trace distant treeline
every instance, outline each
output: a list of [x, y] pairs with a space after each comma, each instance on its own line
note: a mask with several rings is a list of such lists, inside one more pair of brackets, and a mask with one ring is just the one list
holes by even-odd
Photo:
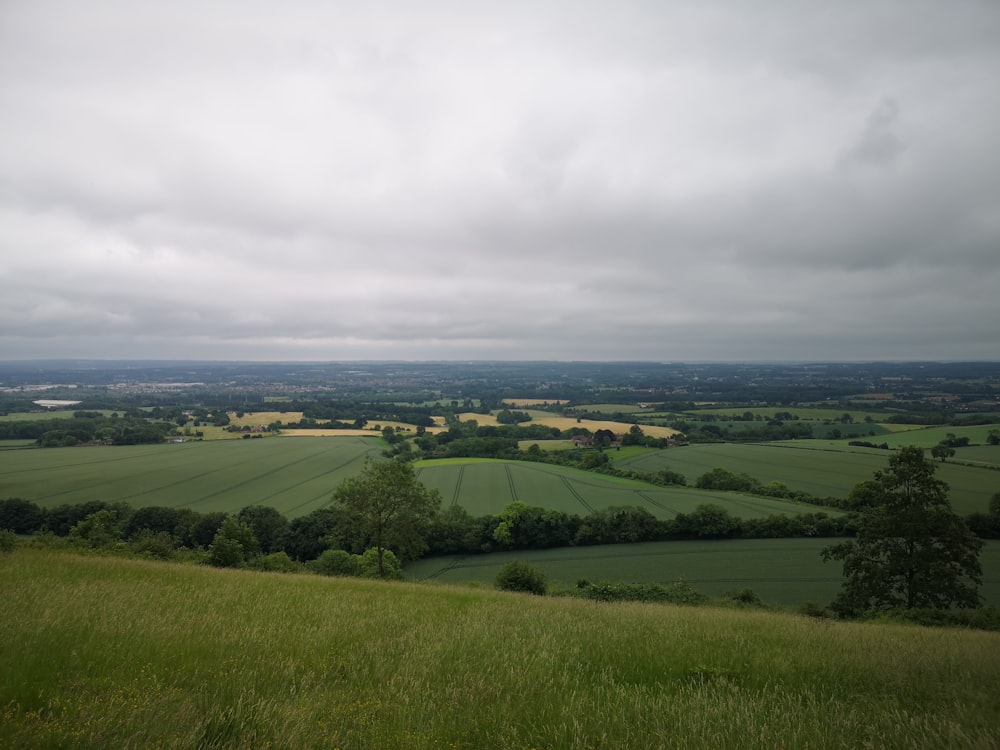
[[176, 431], [176, 425], [130, 415], [120, 415], [105, 416], [98, 412], [77, 412], [73, 418], [58, 418], [39, 420], [0, 421], [0, 439], [35, 440], [38, 445], [44, 447], [62, 447], [97, 442], [118, 445], [129, 445], [145, 443], [160, 443]]

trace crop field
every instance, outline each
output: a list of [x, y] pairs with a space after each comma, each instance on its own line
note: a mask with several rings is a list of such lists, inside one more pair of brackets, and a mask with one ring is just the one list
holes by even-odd
[[217, 511], [235, 512], [244, 507], [257, 504], [272, 506], [290, 518], [308, 513], [328, 503], [334, 489], [345, 478], [359, 471], [366, 456], [380, 456], [383, 443], [373, 438], [273, 439], [216, 441], [177, 444], [106, 447], [82, 447], [0, 451], [0, 497], [20, 497], [46, 507], [91, 500], [124, 501], [136, 507], [149, 506], [188, 507], [200, 512]]
[[522, 407], [534, 407], [552, 404], [566, 404], [569, 400], [561, 399], [548, 399], [526, 398], [504, 398], [501, 403], [507, 406]]
[[[646, 472], [655, 472], [665, 468], [682, 473], [692, 485], [698, 477], [713, 468], [720, 467], [735, 473], [745, 473], [765, 484], [774, 481], [784, 482], [789, 488], [817, 496], [846, 497], [855, 484], [872, 478], [874, 471], [887, 468], [890, 453], [883, 450], [848, 446], [844, 440], [831, 443], [823, 441], [797, 441], [783, 444], [700, 444], [662, 450], [655, 450], [616, 462], [619, 467]], [[986, 511], [990, 497], [1000, 489], [1000, 474], [989, 470], [949, 462], [939, 465], [937, 477], [950, 484], [953, 509], [961, 515]]]
[[[532, 417], [530, 424], [538, 424], [563, 430], [582, 428], [593, 432], [600, 429], [606, 429], [618, 434], [627, 433], [633, 427], [632, 423], [607, 420], [578, 419], [574, 417], [566, 417], [556, 416], [544, 411], [529, 411]], [[475, 420], [480, 426], [496, 426], [500, 424], [494, 414], [486, 415], [469, 412], [458, 415], [461, 421]], [[678, 432], [668, 427], [647, 425], [640, 425], [645, 435], [656, 437], [671, 437]]]
[[[617, 581], [667, 584], [683, 578], [703, 594], [714, 596], [750, 588], [764, 600], [783, 606], [795, 607], [807, 601], [826, 604], [833, 600], [841, 585], [841, 564], [837, 562], [824, 563], [819, 555], [822, 548], [838, 540], [817, 538], [800, 539], [679, 541], [593, 546], [427, 558], [408, 564], [404, 571], [408, 580], [433, 580], [445, 583], [469, 583], [492, 584], [501, 566], [513, 559], [526, 561], [544, 571], [556, 590], [572, 588], [581, 577], [592, 582]], [[989, 605], [1000, 606], [1000, 541], [986, 541], [980, 558], [984, 573], [981, 592]]]
[[504, 506], [516, 500], [532, 505], [584, 516], [600, 508], [628, 505], [642, 506], [659, 518], [671, 518], [680, 513], [689, 513], [699, 505], [713, 503], [725, 507], [732, 515], [743, 518], [764, 517], [775, 514], [797, 515], [817, 510], [813, 507], [767, 498], [728, 492], [712, 492], [683, 487], [656, 487], [643, 483], [553, 465], [485, 459], [446, 459], [418, 462], [418, 479], [429, 488], [436, 489], [441, 493], [443, 506], [453, 504], [461, 506], [474, 516], [499, 513]]
[[301, 420], [303, 416], [303, 412], [258, 411], [254, 412], [246, 411], [242, 417], [238, 417], [235, 412], [229, 412], [230, 423], [241, 427], [248, 426], [267, 425], [279, 421], [283, 423], [297, 422]]
[[[985, 465], [1000, 468], [1000, 446], [988, 446], [973, 446], [960, 448], [956, 449], [956, 455], [954, 460], [959, 461]], [[1000, 477], [997, 477], [997, 484], [1000, 485]]]

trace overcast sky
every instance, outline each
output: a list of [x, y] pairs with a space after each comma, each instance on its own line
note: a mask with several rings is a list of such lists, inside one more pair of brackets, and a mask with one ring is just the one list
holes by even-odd
[[552, 1], [190, 2], [3, 0], [0, 4], [0, 358], [152, 358], [295, 360], [395, 359], [722, 360], [1000, 359], [1000, 3], [995, 0]]

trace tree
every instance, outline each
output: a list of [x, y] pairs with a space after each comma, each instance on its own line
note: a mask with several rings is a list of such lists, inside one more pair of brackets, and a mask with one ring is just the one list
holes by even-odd
[[947, 458], [953, 457], [956, 453], [955, 449], [943, 442], [936, 445], [931, 448], [931, 454], [935, 459], [939, 459], [942, 463], [946, 461]]
[[271, 507], [260, 505], [246, 506], [238, 512], [236, 517], [238, 521], [251, 529], [259, 544], [261, 553], [269, 554], [279, 550], [281, 541], [289, 521], [278, 511]]
[[234, 516], [226, 516], [208, 549], [207, 563], [217, 567], [240, 567], [259, 552], [259, 545], [250, 527], [240, 522]]
[[363, 534], [377, 552], [377, 570], [380, 578], [386, 578], [385, 550], [392, 546], [402, 559], [416, 557], [426, 549], [425, 530], [440, 506], [440, 494], [435, 490], [429, 490], [416, 480], [414, 469], [410, 463], [394, 460], [375, 463], [368, 459], [361, 473], [344, 481], [333, 494], [333, 502], [356, 519]]
[[981, 568], [978, 556], [983, 544], [953, 511], [947, 496], [948, 484], [933, 477], [938, 465], [924, 457], [921, 447], [904, 447], [890, 458], [888, 470], [876, 472], [868, 488], [877, 498], [876, 504], [862, 512], [855, 540], [826, 547], [822, 553], [824, 560], [842, 560], [845, 580], [842, 590], [832, 606], [838, 613], [848, 615], [871, 610], [928, 608], [975, 607], [979, 605], [978, 587], [981, 583]]

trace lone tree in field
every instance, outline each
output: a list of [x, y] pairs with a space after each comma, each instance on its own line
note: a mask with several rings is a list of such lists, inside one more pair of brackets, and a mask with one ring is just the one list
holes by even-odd
[[360, 474], [345, 480], [334, 493], [333, 502], [354, 517], [367, 540], [377, 551], [377, 568], [379, 577], [386, 578], [385, 550], [391, 546], [403, 559], [416, 557], [426, 549], [424, 531], [440, 506], [440, 493], [429, 490], [416, 480], [411, 463], [393, 460], [375, 463], [368, 460]]
[[844, 586], [832, 606], [835, 611], [848, 615], [871, 610], [928, 608], [977, 607], [980, 602], [981, 567], [978, 556], [983, 544], [952, 510], [947, 496], [948, 484], [933, 477], [938, 465], [924, 457], [922, 448], [910, 446], [890, 457], [888, 470], [877, 472], [866, 486], [873, 503], [862, 511], [856, 539], [827, 547], [822, 552], [824, 560], [843, 560]]

